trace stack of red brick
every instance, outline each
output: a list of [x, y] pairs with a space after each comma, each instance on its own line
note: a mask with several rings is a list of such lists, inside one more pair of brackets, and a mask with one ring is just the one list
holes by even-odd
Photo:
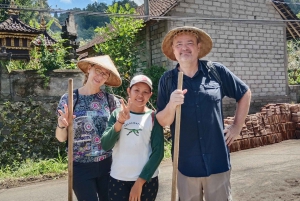
[[[261, 112], [255, 114], [247, 115], [246, 119], [240, 134], [230, 147], [230, 151], [233, 152], [246, 149], [253, 148], [270, 144], [278, 143], [284, 140], [293, 139], [300, 139], [300, 104], [288, 104], [285, 103], [281, 104], [268, 104], [261, 108]], [[231, 125], [234, 121], [234, 117], [229, 117], [224, 120], [225, 127]]]

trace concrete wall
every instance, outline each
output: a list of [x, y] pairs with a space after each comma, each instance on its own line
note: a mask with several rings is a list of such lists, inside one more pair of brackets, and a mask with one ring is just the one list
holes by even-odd
[[[253, 21], [249, 22], [242, 21], [216, 20], [196, 20], [177, 20], [159, 21], [151, 27], [152, 63], [166, 65], [169, 69], [175, 66], [176, 62], [168, 61], [161, 51], [161, 43], [167, 31], [173, 28], [186, 25], [191, 26], [195, 26], [204, 30], [210, 35], [214, 43], [212, 51], [204, 59], [210, 60], [222, 63], [250, 86], [252, 93], [252, 99], [250, 113], [256, 112], [264, 105], [270, 102], [289, 102], [287, 78], [287, 72], [286, 68], [287, 64], [286, 48], [286, 27], [284, 23], [261, 23]], [[205, 18], [229, 18], [247, 20], [258, 20], [260, 19], [281, 20], [280, 16], [270, 3], [264, 0], [252, 0], [251, 2], [244, 0], [217, 0], [213, 1], [205, 0], [182, 0], [179, 4], [168, 13], [168, 15], [175, 16]], [[227, 115], [233, 115], [234, 107], [234, 103], [230, 100], [224, 99], [224, 113]]]
[[291, 103], [300, 103], [300, 85], [290, 85], [289, 88], [289, 95]]
[[49, 74], [49, 83], [45, 84], [44, 80], [37, 72], [32, 70], [26, 71], [20, 70], [9, 73], [8, 74], [7, 70], [0, 66], [2, 69], [0, 79], [0, 101], [21, 101], [29, 98], [35, 100], [43, 100], [47, 101], [52, 100], [59, 100], [60, 96], [68, 92], [68, 82], [69, 78], [73, 78], [73, 88], [79, 88], [83, 84], [84, 74], [79, 70], [56, 70]]

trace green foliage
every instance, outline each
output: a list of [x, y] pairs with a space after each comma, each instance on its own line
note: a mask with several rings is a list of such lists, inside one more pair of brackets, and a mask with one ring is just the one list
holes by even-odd
[[[57, 154], [57, 148], [60, 147], [60, 151], [65, 149], [64, 143], [59, 143], [55, 138], [54, 130], [56, 129], [57, 118], [54, 112], [57, 105], [56, 103], [51, 103], [43, 104], [39, 101], [29, 101], [12, 103], [10, 102], [6, 102], [0, 106], [2, 111], [0, 115], [0, 166], [2, 167], [8, 164], [20, 163], [29, 158], [33, 160], [52, 158], [56, 158]], [[63, 150], [60, 154], [65, 154]]]
[[[98, 34], [104, 37], [106, 42], [96, 45], [95, 50], [96, 52], [109, 55], [112, 59], [117, 67], [122, 79], [122, 86], [113, 89], [113, 92], [123, 97], [127, 96], [126, 92], [126, 88], [129, 86], [130, 80], [135, 73], [136, 73], [138, 68], [142, 63], [139, 58], [141, 48], [138, 48], [143, 44], [137, 39], [137, 34], [144, 25], [143, 20], [135, 19], [130, 17], [126, 17], [110, 16], [110, 23], [105, 27], [99, 27], [94, 31]], [[125, 7], [119, 6], [116, 2], [113, 6], [109, 6], [107, 12], [113, 14], [135, 14], [135, 8], [130, 8], [129, 4], [126, 4]]]
[[[24, 6], [27, 8], [47, 8], [49, 7], [47, 1], [48, 0], [14, 0], [16, 6], [17, 4], [18, 8], [20, 6]], [[20, 10], [19, 17], [21, 20], [27, 24], [33, 19], [38, 19], [40, 14], [39, 12], [32, 10]], [[44, 13], [44, 15], [47, 15], [46, 19], [52, 18], [49, 12], [49, 14]]]
[[65, 61], [65, 57], [67, 57], [68, 51], [63, 45], [64, 40], [58, 40], [58, 42], [51, 47], [47, 47], [45, 42], [45, 38], [42, 36], [38, 46], [33, 47], [30, 52], [30, 61], [28, 62], [16, 60], [11, 60], [6, 66], [8, 71], [17, 70], [37, 70], [40, 75], [44, 80], [44, 85], [47, 86], [49, 81], [48, 73], [56, 69], [75, 69], [77, 64], [73, 63], [69, 64]]
[[288, 80], [289, 84], [293, 85], [296, 84], [300, 84], [300, 41], [298, 40], [291, 40], [287, 42], [288, 61]]
[[165, 67], [157, 66], [151, 66], [150, 68], [146, 68], [143, 70], [143, 74], [147, 75], [152, 81], [153, 87], [153, 94], [149, 101], [154, 107], [156, 107], [156, 103], [158, 91], [158, 86], [159, 80], [162, 75], [167, 69]]
[[26, 159], [23, 163], [14, 162], [11, 164], [1, 167], [0, 168], [0, 180], [6, 179], [19, 178], [24, 178], [37, 176], [51, 174], [61, 174], [66, 173], [67, 169], [67, 159], [66, 157], [62, 159], [58, 158], [57, 158], [42, 160], [35, 161], [30, 159]]

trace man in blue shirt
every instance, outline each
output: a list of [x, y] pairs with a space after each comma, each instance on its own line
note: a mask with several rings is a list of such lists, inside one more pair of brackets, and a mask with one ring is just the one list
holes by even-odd
[[[175, 113], [177, 104], [181, 106], [180, 145], [179, 145], [178, 174], [178, 192], [181, 201], [196, 201], [203, 200], [204, 196], [206, 201], [224, 201], [231, 200], [230, 173], [231, 168], [228, 148], [240, 132], [249, 110], [251, 96], [251, 92], [248, 86], [223, 65], [219, 63], [213, 62], [214, 67], [217, 71], [218, 76], [211, 74], [206, 66], [208, 61], [198, 60], [208, 54], [212, 48], [212, 41], [209, 35], [202, 30], [195, 27], [189, 27], [186, 26], [173, 29], [167, 33], [162, 44], [162, 52], [170, 59], [178, 62], [175, 68], [166, 73], [161, 77], [158, 89], [157, 112], [157, 119], [162, 126], [171, 125], [171, 131], [173, 138], [175, 131]], [[222, 106], [222, 98], [225, 96], [236, 99], [237, 105], [234, 122], [230, 127], [224, 128]], [[183, 72], [183, 86], [181, 91], [177, 89], [178, 72]]]

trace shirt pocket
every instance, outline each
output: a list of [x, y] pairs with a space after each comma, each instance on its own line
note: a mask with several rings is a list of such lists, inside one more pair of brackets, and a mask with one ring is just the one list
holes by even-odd
[[221, 99], [221, 94], [220, 89], [221, 91], [220, 85], [217, 83], [211, 82], [207, 84], [203, 84], [203, 87], [205, 91], [205, 95], [207, 99], [212, 101], [219, 102]]

